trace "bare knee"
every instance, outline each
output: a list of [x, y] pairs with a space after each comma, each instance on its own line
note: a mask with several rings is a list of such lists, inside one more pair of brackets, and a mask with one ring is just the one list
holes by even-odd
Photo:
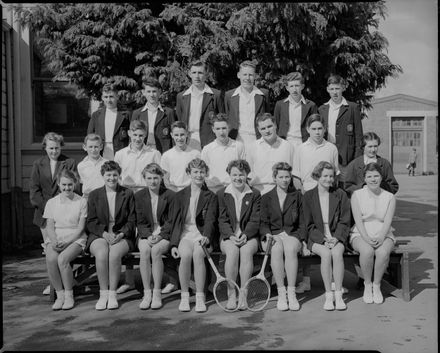
[[62, 253], [58, 256], [58, 266], [61, 268], [65, 268], [70, 266], [70, 262], [68, 258]]

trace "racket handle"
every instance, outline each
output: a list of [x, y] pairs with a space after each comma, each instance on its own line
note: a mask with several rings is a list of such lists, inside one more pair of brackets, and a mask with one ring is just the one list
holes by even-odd
[[209, 259], [211, 259], [211, 257], [204, 244], [202, 246], [201, 240], [199, 240], [199, 243], [202, 248], [204, 252], [206, 257]]
[[265, 255], [268, 255], [270, 253], [271, 249], [272, 246], [274, 241], [273, 238], [274, 237], [269, 237], [268, 242], [265, 253]]

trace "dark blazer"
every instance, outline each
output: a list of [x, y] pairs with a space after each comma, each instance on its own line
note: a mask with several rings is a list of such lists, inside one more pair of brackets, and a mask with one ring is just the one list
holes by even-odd
[[[329, 216], [328, 218], [331, 235], [339, 240], [344, 246], [348, 237], [350, 229], [351, 219], [350, 202], [345, 192], [341, 189], [331, 189], [329, 197]], [[318, 191], [318, 185], [316, 187], [306, 192], [303, 197], [303, 208], [305, 223], [308, 239], [308, 248], [311, 250], [313, 243], [323, 244], [325, 240], [323, 220], [320, 205]]]
[[[87, 252], [91, 243], [95, 240], [102, 237], [104, 231], [108, 231], [109, 219], [109, 209], [105, 186], [94, 190], [89, 194], [88, 203], [88, 212], [86, 223], [86, 228], [88, 235], [86, 247]], [[113, 232], [116, 233], [122, 232], [130, 247], [130, 251], [134, 250], [135, 225], [136, 219], [134, 196], [131, 190], [118, 184], [116, 192], [115, 207], [115, 223], [113, 227]]]
[[[197, 227], [200, 233], [208, 238], [212, 247], [216, 246], [218, 206], [217, 196], [204, 185], [201, 190], [197, 205], [195, 218]], [[176, 193], [171, 206], [171, 214], [170, 218], [173, 222], [170, 241], [170, 248], [174, 247], [178, 247], [183, 230], [190, 202], [191, 190], [191, 184], [183, 189]]]
[[[238, 134], [239, 122], [239, 96], [237, 95], [233, 97], [232, 96], [236, 89], [237, 88], [229, 90], [225, 94], [225, 111], [229, 118], [229, 122], [230, 130], [229, 136], [234, 139], [236, 139]], [[258, 114], [262, 113], [269, 112], [270, 108], [269, 99], [269, 94], [268, 90], [263, 88], [259, 88], [263, 93], [265, 95], [255, 95], [255, 119]], [[258, 131], [256, 123], [254, 121], [255, 130], [257, 139], [261, 137], [260, 133]]]
[[290, 236], [294, 236], [301, 241], [306, 239], [306, 235], [304, 223], [304, 218], [302, 204], [302, 195], [300, 191], [292, 191], [287, 193], [282, 211], [280, 207], [276, 186], [271, 190], [261, 197], [261, 220], [260, 233], [263, 238], [267, 234], [279, 234], [285, 231]]
[[[68, 169], [74, 171], [78, 170], [77, 169], [76, 161], [73, 159], [61, 154], [58, 159], [55, 168], [54, 178], [51, 177], [50, 161], [47, 155], [41, 157], [33, 162], [29, 185], [30, 193], [30, 201], [35, 210], [34, 211], [33, 224], [34, 224], [41, 228], [45, 225], [46, 220], [42, 217], [47, 201], [51, 198], [57, 195], [60, 191], [57, 182], [56, 177], [59, 172], [64, 169]], [[80, 187], [79, 184], [75, 191], [80, 194]]]
[[[146, 239], [153, 234], [152, 233], [154, 224], [153, 217], [153, 212], [151, 202], [151, 197], [148, 187], [137, 192], [134, 196], [135, 200], [136, 220], [136, 224], [138, 232], [137, 241], [140, 239]], [[157, 221], [161, 228], [160, 236], [164, 239], [169, 240], [170, 238], [171, 227], [170, 214], [170, 205], [175, 194], [174, 192], [163, 187], [160, 188], [157, 209]]]
[[[115, 154], [119, 150], [125, 147], [129, 144], [129, 139], [128, 132], [130, 123], [131, 111], [119, 111], [118, 109], [113, 136], [113, 146]], [[101, 137], [105, 143], [105, 112], [106, 108], [104, 106], [93, 113], [88, 125], [87, 134], [91, 133], [95, 133], [101, 136]]]
[[[213, 114], [224, 113], [224, 108], [222, 96], [220, 91], [211, 87], [210, 87], [214, 94], [206, 93], [203, 94], [202, 107], [200, 121], [200, 131], [199, 129], [201, 144], [202, 148], [215, 139], [215, 135], [212, 130], [210, 123], [210, 114], [215, 113]], [[176, 100], [176, 110], [177, 120], [185, 122], [188, 126], [190, 110], [191, 95], [182, 95], [187, 90], [178, 93]]]
[[[156, 149], [162, 154], [166, 151], [172, 148], [171, 128], [171, 124], [176, 120], [174, 112], [171, 108], [163, 107], [163, 111], [158, 108], [157, 115], [155, 120], [154, 129], [154, 134]], [[148, 132], [148, 110], [142, 111], [143, 107], [135, 110], [131, 116], [131, 120], [140, 120], [144, 122], [146, 126]], [[145, 139], [145, 144], [147, 141], [147, 136]]]
[[[363, 174], [363, 170], [365, 166], [364, 161], [364, 156], [362, 155], [351, 161], [347, 168], [344, 186], [345, 191], [346, 191], [350, 197], [354, 191], [362, 188], [365, 183]], [[380, 186], [381, 188], [394, 194], [396, 194], [400, 186], [394, 176], [391, 164], [385, 159], [377, 155], [377, 162], [380, 167], [382, 171], [382, 181]]]
[[[341, 105], [336, 123], [336, 146], [338, 150], [339, 158], [338, 165], [346, 166], [355, 158], [363, 154], [362, 146], [363, 140], [363, 131], [359, 105], [355, 103], [347, 101], [348, 106]], [[328, 127], [329, 104], [323, 104], [318, 109], [320, 115], [324, 118], [326, 126]], [[324, 138], [328, 138], [328, 134], [326, 131]]]
[[[282, 100], [277, 101], [274, 110], [274, 115], [277, 125], [277, 135], [285, 139], [289, 130], [290, 126], [289, 113], [289, 101], [285, 102], [283, 98]], [[307, 131], [307, 118], [311, 115], [318, 112], [317, 105], [313, 101], [306, 99], [306, 104], [301, 104], [301, 131], [302, 141], [304, 142], [308, 139], [309, 135]]]
[[[260, 202], [261, 196], [259, 191], [253, 188], [252, 187], [252, 192], [245, 195], [242, 202], [240, 213], [240, 218], [239, 223], [241, 231], [247, 236], [247, 239], [258, 237], [259, 233], [260, 219]], [[230, 194], [225, 192], [226, 187], [219, 190], [217, 193], [219, 208], [219, 218], [218, 220], [220, 237], [220, 241], [228, 239], [235, 234], [236, 225], [236, 211], [234, 197]]]

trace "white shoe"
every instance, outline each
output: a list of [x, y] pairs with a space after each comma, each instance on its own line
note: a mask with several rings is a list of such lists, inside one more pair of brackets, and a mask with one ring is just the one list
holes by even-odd
[[247, 308], [247, 302], [246, 300], [247, 294], [245, 289], [240, 289], [239, 296], [238, 305], [238, 309], [241, 310], [246, 310]]
[[366, 284], [364, 282], [364, 286], [363, 301], [368, 304], [374, 303], [373, 302], [373, 295], [372, 290], [373, 292], [373, 287], [372, 283]]
[[347, 308], [345, 302], [343, 301], [342, 294], [343, 294], [342, 291], [336, 291], [334, 292], [335, 302], [335, 306], [336, 310], [344, 310]]
[[289, 308], [287, 303], [286, 294], [286, 288], [284, 287], [280, 287], [276, 289], [278, 290], [277, 309], [280, 311], [287, 311]]
[[[342, 292], [343, 294], [347, 294], [349, 292], [348, 289], [347, 289], [344, 287], [342, 287]], [[335, 282], [332, 282], [331, 285], [331, 290], [333, 291], [337, 290], [335, 288]]]
[[372, 288], [372, 292], [373, 302], [377, 304], [379, 304], [383, 303], [383, 296], [380, 289], [380, 284], [378, 285], [374, 283], [373, 282]]
[[334, 310], [333, 297], [333, 293], [331, 292], [326, 292], [325, 295], [325, 302], [323, 308], [328, 311]]
[[311, 286], [310, 282], [307, 282], [301, 281], [295, 289], [296, 293], [304, 293], [305, 291], [309, 291], [311, 290]]
[[116, 294], [122, 294], [128, 291], [135, 289], [135, 287], [131, 285], [128, 284], [125, 284], [121, 285], [118, 289], [117, 287]]
[[181, 295], [181, 300], [179, 306], [179, 311], [184, 312], [189, 312], [190, 310], [189, 297], [189, 293], [187, 292], [182, 292]]
[[107, 308], [108, 294], [108, 290], [100, 290], [100, 296], [95, 306], [95, 309], [101, 311], [99, 310], [104, 310]]
[[235, 291], [231, 293], [233, 294], [229, 294], [228, 299], [226, 306], [226, 309], [231, 310], [233, 310], [237, 308], [237, 298], [235, 292]]
[[57, 297], [53, 305], [52, 304], [52, 309], [55, 310], [61, 310], [64, 303], [64, 296], [65, 298], [64, 290], [60, 290], [62, 291], [56, 291], [56, 295]]
[[158, 309], [162, 307], [161, 289], [153, 289], [153, 292], [151, 304], [151, 309]]
[[47, 285], [43, 291], [42, 294], [45, 295], [50, 295], [50, 285]]
[[175, 285], [171, 283], [167, 283], [166, 285], [161, 291], [162, 294], [167, 294], [172, 292], [178, 289], [176, 287]]
[[300, 309], [300, 306], [298, 301], [296, 297], [295, 289], [292, 287], [287, 287], [287, 291], [288, 301], [289, 310], [294, 311], [296, 311]]
[[62, 305], [62, 310], [69, 310], [73, 308], [74, 306], [74, 302], [73, 291], [67, 291], [66, 289], [65, 293], [63, 307]]
[[207, 309], [205, 303], [205, 297], [204, 293], [196, 293], [196, 300], [195, 311], [198, 312], [206, 312]]
[[109, 291], [107, 306], [107, 309], [111, 310], [116, 309], [119, 307], [116, 295], [116, 291]]
[[144, 290], [144, 295], [142, 300], [139, 306], [139, 307], [141, 310], [145, 310], [149, 308], [151, 303], [152, 297], [152, 291], [150, 290]]

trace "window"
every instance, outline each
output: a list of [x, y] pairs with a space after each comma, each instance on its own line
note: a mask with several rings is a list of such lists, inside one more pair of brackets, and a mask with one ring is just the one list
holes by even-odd
[[53, 131], [62, 134], [66, 142], [81, 142], [86, 134], [89, 119], [90, 97], [79, 96], [79, 90], [77, 86], [66, 81], [53, 81], [54, 74], [50, 70], [47, 62], [41, 54], [40, 50], [34, 43], [33, 48], [33, 87], [34, 109], [34, 125], [33, 138], [34, 142], [40, 142], [46, 132]]
[[393, 145], [396, 146], [412, 146], [416, 147], [421, 145], [421, 134], [420, 132], [408, 131], [394, 131], [393, 134]]
[[423, 117], [403, 117], [401, 118], [393, 118], [392, 127], [395, 128], [406, 128], [417, 127], [422, 128], [423, 121]]

